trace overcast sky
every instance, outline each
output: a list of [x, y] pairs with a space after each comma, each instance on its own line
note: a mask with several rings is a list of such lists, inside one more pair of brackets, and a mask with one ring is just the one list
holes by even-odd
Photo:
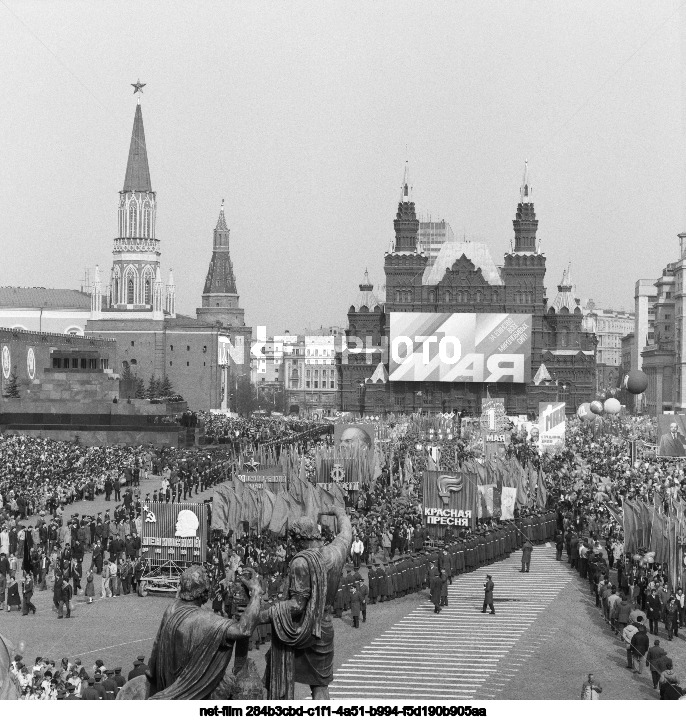
[[200, 303], [220, 202], [225, 198], [237, 284], [248, 325], [267, 325], [269, 333], [344, 322], [366, 266], [374, 283], [383, 283], [383, 257], [391, 239], [406, 156], [418, 212], [449, 221], [456, 234], [484, 238], [497, 265], [509, 247], [524, 161], [528, 157], [542, 248], [548, 259], [546, 283], [551, 298], [568, 262], [580, 295], [604, 306], [632, 308], [635, 279], [655, 276], [678, 255], [677, 233], [684, 231], [683, 16], [682, 1], [617, 1], [392, 2], [92, 2], [0, 0], [0, 285], [78, 287], [85, 268], [99, 265], [108, 278], [135, 106], [131, 82], [146, 82], [142, 103], [152, 183], [158, 199], [157, 226], [165, 275], [174, 268], [179, 312], [193, 314]]

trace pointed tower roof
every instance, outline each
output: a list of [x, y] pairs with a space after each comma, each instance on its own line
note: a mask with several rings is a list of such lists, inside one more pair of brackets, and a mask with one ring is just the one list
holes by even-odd
[[532, 196], [532, 191], [528, 167], [528, 161], [525, 161], [525, 165], [522, 183], [520, 187], [520, 200], [517, 207], [516, 216], [513, 222], [513, 227], [515, 234], [514, 253], [521, 254], [537, 254], [536, 236], [538, 225], [538, 221], [536, 218]]
[[215, 230], [220, 231], [229, 231], [228, 225], [227, 225], [224, 212], [224, 199], [222, 199], [219, 216]]
[[214, 231], [213, 252], [203, 292], [204, 295], [211, 294], [237, 294], [236, 282], [229, 250], [230, 229], [227, 224], [224, 211], [224, 200], [222, 200], [218, 220]]
[[123, 192], [152, 192], [142, 115], [141, 105], [137, 104], [136, 108], [130, 146]]
[[403, 182], [401, 188], [401, 202], [407, 202], [409, 199], [409, 161], [406, 161], [405, 165], [404, 172]]
[[359, 312], [360, 308], [364, 306], [370, 311], [374, 310], [377, 306], [380, 307], [382, 303], [373, 291], [374, 287], [370, 280], [367, 269], [365, 270], [363, 281], [359, 286], [359, 292], [353, 306], [355, 311]]
[[410, 198], [409, 175], [409, 164], [406, 160], [400, 201], [398, 205], [398, 210], [394, 221], [395, 237], [396, 235], [393, 253], [417, 253], [418, 249], [417, 245], [418, 241], [419, 225], [419, 221], [416, 216], [415, 207], [414, 203]]
[[558, 293], [552, 302], [548, 306], [548, 310], [553, 309], [558, 313], [562, 308], [566, 308], [571, 314], [579, 304], [579, 300], [575, 296], [575, 287], [572, 281], [571, 276], [570, 265], [564, 269], [562, 278], [558, 287]]
[[522, 183], [520, 187], [520, 203], [533, 203], [532, 194], [532, 188], [530, 182], [528, 167], [528, 160], [525, 160], [525, 165]]

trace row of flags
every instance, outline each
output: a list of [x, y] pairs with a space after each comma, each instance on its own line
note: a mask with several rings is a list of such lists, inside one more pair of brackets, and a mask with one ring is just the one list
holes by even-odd
[[337, 484], [332, 484], [326, 488], [296, 478], [287, 486], [282, 484], [277, 490], [270, 490], [267, 483], [269, 476], [255, 477], [255, 483], [241, 481], [235, 478], [216, 487], [213, 492], [212, 519], [212, 528], [220, 530], [225, 534], [232, 530], [235, 535], [242, 534], [246, 523], [251, 530], [262, 532], [269, 530], [280, 535], [288, 524], [302, 517], [308, 517], [315, 521], [319, 521], [319, 515], [329, 507], [345, 508], [344, 494]]
[[680, 569], [683, 559], [686, 542], [686, 502], [678, 500], [671, 496], [666, 498], [657, 490], [652, 505], [643, 500], [624, 500], [622, 508], [623, 513], [624, 541], [625, 551], [634, 554], [640, 549], [654, 554], [654, 562], [667, 565], [669, 577], [675, 581], [680, 575]]

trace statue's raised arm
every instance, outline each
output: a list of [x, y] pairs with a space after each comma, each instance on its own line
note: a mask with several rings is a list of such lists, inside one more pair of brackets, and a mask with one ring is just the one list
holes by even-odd
[[268, 697], [272, 699], [294, 699], [294, 683], [298, 682], [310, 685], [314, 699], [328, 699], [328, 686], [333, 679], [333, 634], [332, 607], [345, 561], [352, 542], [352, 529], [350, 521], [344, 510], [335, 508], [326, 511], [335, 515], [338, 522], [338, 534], [330, 544], [324, 545], [318, 526], [312, 519], [304, 517], [293, 523], [289, 531], [298, 552], [290, 562], [285, 598], [265, 612], [264, 622], [270, 618], [272, 625], [272, 645], [267, 670]]

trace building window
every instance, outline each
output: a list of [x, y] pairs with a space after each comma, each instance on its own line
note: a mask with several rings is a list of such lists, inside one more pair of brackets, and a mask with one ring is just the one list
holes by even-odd
[[188, 361], [187, 362], [187, 367], [189, 367], [189, 365], [190, 365]]
[[80, 368], [84, 370], [85, 370], [88, 368], [87, 359], [85, 358], [81, 358], [80, 361]]
[[136, 342], [132, 340], [133, 341], [130, 341], [131, 348], [132, 347], [134, 347], [135, 343]]
[[60, 369], [62, 365], [62, 362], [60, 358], [55, 358], [55, 356], [52, 360], [52, 365], [53, 369]]
[[170, 351], [174, 352], [173, 351], [174, 349], [173, 345], [170, 345]]
[[169, 363], [170, 367], [172, 366], [172, 362], [170, 359]]
[[310, 381], [308, 381], [310, 380], [306, 381], [306, 388], [310, 388]]
[[135, 202], [131, 202], [129, 210], [129, 235], [133, 238], [136, 234], [137, 229], [136, 226], [137, 206]]
[[452, 299], [451, 298], [451, 294], [449, 290], [446, 290], [444, 294], [444, 302], [446, 303], [450, 303]]
[[203, 347], [203, 353], [206, 353], [207, 351], [207, 347], [205, 344]]
[[71, 361], [71, 365], [72, 369], [78, 369], [79, 365], [79, 359], [77, 358], [72, 358]]
[[189, 344], [187, 347], [187, 351], [190, 351], [190, 347]]
[[97, 370], [97, 359], [91, 358], [93, 359], [89, 359], [89, 369], [93, 370]]
[[134, 284], [133, 280], [130, 276], [127, 281], [127, 304], [134, 304]]
[[150, 209], [147, 205], [144, 210], [143, 221], [144, 225], [143, 226], [143, 236], [147, 238], [151, 236], [151, 229], [150, 225], [151, 217], [151, 213]]
[[144, 303], [148, 306], [151, 302], [151, 290], [150, 279], [146, 278], [144, 286]]
[[330, 387], [333, 389], [335, 386], [335, 382], [333, 381], [330, 382]]

